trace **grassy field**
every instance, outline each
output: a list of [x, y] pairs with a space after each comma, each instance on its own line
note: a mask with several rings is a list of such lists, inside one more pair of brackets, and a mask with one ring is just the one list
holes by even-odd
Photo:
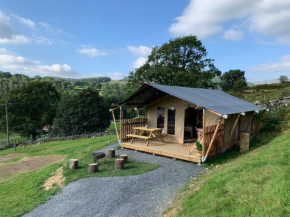
[[[6, 139], [7, 138], [7, 134], [6, 133], [0, 132], [0, 141], [2, 139]], [[19, 134], [15, 133], [13, 133], [9, 136], [11, 137], [15, 137], [19, 136]]]
[[[62, 166], [63, 166], [63, 174], [65, 178], [65, 184], [84, 177], [90, 177], [95, 176], [99, 177], [108, 176], [116, 176], [135, 175], [156, 169], [158, 166], [156, 165], [131, 161], [125, 166], [125, 170], [121, 171], [114, 171], [114, 159], [109, 159], [105, 162], [101, 159], [98, 173], [91, 174], [87, 173], [87, 164], [94, 162], [91, 155], [93, 150], [97, 150], [109, 145], [110, 138], [112, 139], [112, 143], [116, 143], [116, 135], [102, 137], [80, 140], [51, 142], [38, 145], [31, 145], [24, 148], [19, 148], [17, 152], [12, 149], [7, 149], [0, 152], [0, 158], [9, 154], [21, 154], [23, 155], [0, 163], [0, 171], [4, 167], [18, 162], [23, 159], [33, 158], [33, 156], [48, 156], [57, 155], [64, 156], [65, 160], [61, 162], [52, 164], [34, 171], [7, 176], [0, 175], [0, 216], [3, 217], [19, 216], [31, 210], [37, 206], [47, 201], [49, 197], [58, 192], [60, 188], [56, 186], [50, 190], [45, 191], [42, 186], [45, 180], [52, 175], [52, 173]], [[71, 171], [68, 167], [69, 159], [74, 158], [79, 159], [79, 170]]]
[[230, 92], [230, 94], [250, 102], [260, 101], [261, 102], [278, 99], [288, 96], [290, 96], [290, 83], [284, 83], [280, 84], [276, 84], [258, 85], [254, 86], [245, 91], [240, 93], [238, 92]]
[[208, 172], [203, 174], [196, 179], [189, 182], [179, 194], [173, 204], [166, 212], [168, 216], [265, 216], [290, 216], [290, 153], [289, 143], [290, 139], [290, 132], [276, 138], [265, 136], [262, 138], [256, 138], [249, 152], [242, 154], [231, 152], [205, 165], [209, 168]]

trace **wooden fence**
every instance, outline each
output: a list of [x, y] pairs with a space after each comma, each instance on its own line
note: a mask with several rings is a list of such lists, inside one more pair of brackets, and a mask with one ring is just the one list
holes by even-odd
[[[147, 123], [147, 119], [145, 118], [133, 118], [131, 119], [121, 119], [121, 124], [120, 122], [121, 130], [120, 128], [121, 134], [120, 132], [121, 137], [120, 137], [122, 142], [126, 142], [130, 141], [130, 138], [127, 138], [128, 133], [129, 134], [134, 134], [133, 127], [141, 127], [146, 125]], [[137, 138], [136, 140], [138, 140]]]
[[[212, 146], [210, 150], [208, 155], [208, 159], [210, 159], [222, 154], [222, 150], [224, 141], [224, 125], [222, 124], [220, 124], [217, 134], [215, 138]], [[211, 125], [213, 126], [209, 126], [205, 127], [205, 142], [204, 147], [206, 152], [211, 141], [215, 130], [217, 126], [218, 125]]]

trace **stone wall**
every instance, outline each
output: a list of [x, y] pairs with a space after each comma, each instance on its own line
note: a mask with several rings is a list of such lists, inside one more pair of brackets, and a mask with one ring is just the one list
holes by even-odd
[[274, 100], [272, 100], [265, 102], [256, 101], [254, 104], [273, 111], [277, 110], [277, 109], [286, 107], [290, 105], [290, 97], [283, 97], [285, 98]]

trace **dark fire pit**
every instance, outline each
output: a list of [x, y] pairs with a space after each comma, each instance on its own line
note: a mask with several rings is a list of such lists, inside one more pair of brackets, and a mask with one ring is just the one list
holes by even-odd
[[[105, 157], [106, 156], [104, 152], [102, 152], [94, 151], [92, 155], [94, 159], [95, 164], [97, 161], [98, 163], [98, 160]], [[106, 161], [106, 158], [105, 159]]]

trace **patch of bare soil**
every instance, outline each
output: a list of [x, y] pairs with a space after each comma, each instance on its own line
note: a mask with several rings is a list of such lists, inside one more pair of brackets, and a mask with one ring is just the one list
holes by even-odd
[[23, 156], [23, 154], [17, 153], [13, 154], [9, 154], [4, 156], [0, 156], [0, 162], [11, 160], [17, 157], [19, 157]]
[[36, 170], [50, 165], [56, 163], [63, 161], [66, 157], [66, 155], [49, 155], [47, 156], [25, 157], [21, 161], [14, 163], [15, 162], [7, 163], [5, 164], [0, 166], [0, 178], [6, 177], [5, 178], [21, 173], [31, 172]]
[[63, 175], [63, 167], [60, 167], [60, 168], [56, 170], [54, 174], [46, 180], [45, 181], [43, 185], [44, 190], [48, 190], [52, 188], [56, 185], [60, 187], [63, 187], [65, 178]]

